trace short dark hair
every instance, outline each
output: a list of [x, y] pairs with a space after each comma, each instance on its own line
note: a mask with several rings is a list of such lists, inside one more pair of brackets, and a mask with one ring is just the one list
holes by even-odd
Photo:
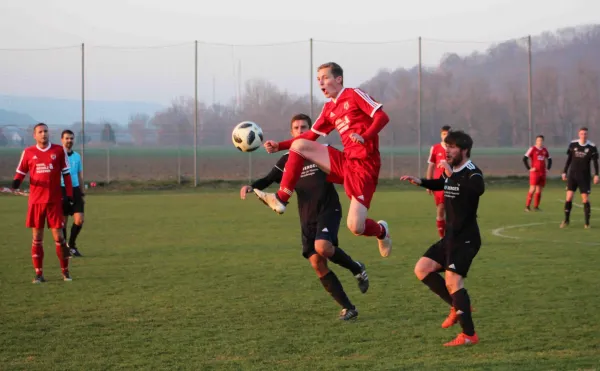
[[587, 133], [588, 129], [587, 127], [582, 127], [578, 130], [581, 131], [586, 131]]
[[312, 126], [312, 122], [311, 118], [307, 115], [302, 113], [301, 113], [294, 115], [291, 119], [290, 124], [290, 128], [294, 121], [301, 120], [306, 121], [310, 129]]
[[456, 131], [452, 131], [448, 134], [444, 140], [444, 142], [450, 145], [454, 145], [463, 150], [467, 149], [467, 157], [470, 157], [470, 153], [473, 145], [473, 140], [468, 134], [461, 130]]
[[441, 132], [447, 132], [451, 131], [451, 127], [448, 125], [444, 125], [443, 127], [442, 125]]
[[543, 135], [539, 135], [535, 138], [537, 139], [538, 138], [542, 138], [540, 139], [545, 140], [545, 137]]
[[343, 82], [343, 71], [342, 67], [338, 64], [334, 62], [329, 62], [322, 64], [317, 68], [317, 72], [323, 69], [328, 68], [329, 68], [334, 78], [341, 77], [342, 77], [342, 84]]
[[33, 130], [34, 134], [36, 130], [39, 126], [44, 126], [48, 127], [45, 123], [41, 122], [39, 123], [38, 123], [34, 126]]
[[74, 134], [71, 130], [67, 129], [66, 129], [62, 131], [61, 135], [61, 139], [63, 138], [65, 134], [72, 135], [74, 136]]

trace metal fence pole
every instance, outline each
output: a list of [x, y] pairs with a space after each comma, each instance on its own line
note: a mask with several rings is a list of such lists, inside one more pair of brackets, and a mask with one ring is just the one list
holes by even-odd
[[85, 134], [85, 47], [83, 42], [81, 45], [81, 137], [79, 138], [80, 142], [81, 150], [82, 181], [83, 184], [79, 185], [85, 189], [85, 168], [84, 164], [85, 152], [85, 143], [86, 139]]
[[[193, 162], [194, 170], [194, 187], [197, 187], [198, 183], [197, 164], [197, 150], [198, 128], [198, 42], [196, 39], [195, 44], [195, 63], [194, 74], [195, 78], [194, 109], [194, 148], [193, 152], [194, 158]], [[214, 75], [213, 77], [213, 105], [214, 103]]]
[[420, 178], [422, 175], [421, 152], [421, 143], [422, 109], [422, 39], [420, 36], [418, 39], [418, 116], [418, 173]]
[[532, 95], [533, 93], [532, 76], [532, 53], [531, 36], [529, 35], [527, 39], [528, 41], [528, 115], [529, 135], [528, 139], [529, 139], [528, 145], [531, 145], [533, 138], [533, 110], [532, 103], [533, 99]]
[[309, 54], [310, 62], [309, 60], [310, 72], [310, 93], [309, 97], [310, 101], [310, 116], [313, 121], [314, 121], [314, 113], [313, 90], [314, 79], [313, 70], [313, 40], [314, 39], [310, 38], [309, 43], [309, 50], [310, 50]]

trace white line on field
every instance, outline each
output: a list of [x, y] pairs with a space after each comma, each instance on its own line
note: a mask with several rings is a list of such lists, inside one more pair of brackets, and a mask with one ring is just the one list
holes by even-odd
[[[554, 224], [554, 222], [540, 222], [536, 223], [531, 223], [515, 225], [511, 225], [498, 228], [492, 230], [492, 234], [498, 237], [519, 240], [523, 239], [523, 237], [512, 236], [504, 234], [503, 232], [508, 229], [513, 229], [522, 227], [526, 227], [539, 225], [550, 224]], [[536, 241], [542, 242], [546, 242], [566, 244], [578, 244], [592, 246], [599, 246], [600, 243], [584, 242], [570, 240], [570, 241], [553, 240], [549, 240], [543, 239], [545, 240], [536, 239]]]

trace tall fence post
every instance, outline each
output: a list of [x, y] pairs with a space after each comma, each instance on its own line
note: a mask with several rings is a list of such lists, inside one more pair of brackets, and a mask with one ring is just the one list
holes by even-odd
[[85, 152], [85, 143], [86, 139], [85, 134], [85, 46], [83, 42], [81, 45], [81, 137], [79, 138], [81, 147], [82, 182], [81, 187], [85, 190], [85, 168], [84, 164]]
[[313, 89], [314, 80], [313, 69], [313, 40], [314, 39], [310, 38], [309, 43], [309, 50], [310, 50], [309, 54], [310, 62], [309, 60], [310, 74], [310, 83], [309, 85], [310, 89], [310, 93], [309, 97], [310, 101], [310, 114], [311, 120], [315, 121], [314, 114]]
[[527, 39], [528, 41], [528, 124], [529, 130], [528, 128], [529, 134], [528, 138], [529, 140], [528, 145], [531, 145], [533, 138], [533, 134], [534, 130], [533, 125], [533, 108], [532, 106], [533, 102], [533, 98], [532, 96], [533, 92], [532, 75], [532, 51], [531, 36], [529, 35]]
[[418, 39], [418, 98], [418, 115], [417, 113], [418, 121], [418, 172], [420, 178], [422, 175], [421, 146], [422, 146], [421, 140], [422, 114], [422, 39], [420, 36]]
[[[197, 150], [198, 128], [198, 42], [199, 41], [195, 40], [195, 64], [194, 73], [195, 79], [194, 86], [195, 84], [194, 99], [194, 148], [193, 152], [194, 158], [193, 162], [194, 170], [194, 187], [197, 187], [198, 183], [197, 164]], [[214, 103], [214, 75], [213, 77], [213, 105]]]

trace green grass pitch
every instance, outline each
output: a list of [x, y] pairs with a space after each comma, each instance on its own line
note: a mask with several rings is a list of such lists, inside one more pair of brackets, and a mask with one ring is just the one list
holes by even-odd
[[[583, 230], [583, 212], [577, 199], [569, 229], [559, 230], [565, 186], [551, 185], [544, 194], [541, 213], [523, 213], [526, 185], [521, 187], [489, 186], [481, 201], [479, 217], [484, 242], [465, 283], [475, 308], [474, 320], [481, 342], [476, 346], [447, 349], [441, 346], [459, 333], [459, 326], [444, 330], [439, 326], [449, 311], [446, 305], [413, 276], [414, 263], [436, 238], [433, 200], [420, 188], [383, 189], [376, 194], [370, 216], [389, 221], [394, 242], [393, 254], [386, 259], [380, 257], [374, 239], [354, 236], [342, 226], [339, 243], [354, 259], [365, 262], [371, 282], [370, 290], [362, 296], [351, 273], [331, 263], [360, 314], [356, 322], [344, 323], [337, 320], [338, 309], [300, 253], [299, 224], [294, 201], [284, 216], [278, 216], [253, 197], [241, 202], [238, 190], [87, 196], [86, 222], [78, 243], [85, 257], [72, 259], [73, 282], [63, 282], [49, 232], [45, 240], [45, 284], [34, 286], [30, 254], [31, 234], [24, 226], [26, 201], [23, 197], [1, 197], [2, 237], [0, 252], [0, 370], [66, 370], [148, 369], [233, 370], [268, 369], [336, 370], [347, 369], [381, 370], [504, 369], [540, 370], [595, 369], [600, 367], [600, 304], [598, 277], [600, 216], [592, 194], [592, 230]], [[341, 192], [344, 209], [349, 204]]]

